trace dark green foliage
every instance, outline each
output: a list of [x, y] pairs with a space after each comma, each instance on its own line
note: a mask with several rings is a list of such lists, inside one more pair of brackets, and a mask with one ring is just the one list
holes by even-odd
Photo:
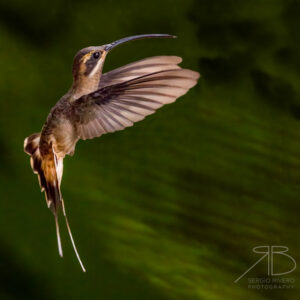
[[[0, 208], [1, 262], [0, 299], [267, 299], [299, 299], [299, 269], [285, 276], [295, 279], [295, 288], [278, 290], [260, 290], [248, 288], [248, 277], [266, 277], [267, 267], [266, 260], [257, 265], [247, 276], [235, 284], [235, 280], [261, 256], [252, 252], [252, 247], [260, 245], [283, 245], [289, 247], [289, 253], [300, 262], [299, 226], [300, 164], [300, 87], [299, 30], [300, 2], [295, 0], [251, 0], [125, 1], [52, 1], [48, 3], [16, 0], [0, 3], [0, 57], [1, 61], [0, 98], [0, 179], [1, 195]], [[82, 47], [104, 44], [125, 36], [143, 33], [167, 33], [179, 35], [177, 40], [141, 40], [116, 48], [107, 58], [105, 71], [145, 57], [156, 55], [178, 55], [184, 58], [182, 66], [199, 71], [203, 75], [197, 86], [174, 104], [168, 105], [131, 128], [93, 140], [78, 143], [74, 157], [66, 159], [62, 190], [73, 233], [88, 273], [82, 274], [63, 226], [62, 237], [65, 257], [61, 260], [57, 254], [54, 220], [39, 189], [37, 179], [30, 169], [29, 158], [23, 151], [23, 141], [26, 136], [39, 131], [50, 109], [70, 86], [73, 55]], [[283, 257], [275, 257], [274, 269], [282, 272], [290, 268], [290, 262]]]

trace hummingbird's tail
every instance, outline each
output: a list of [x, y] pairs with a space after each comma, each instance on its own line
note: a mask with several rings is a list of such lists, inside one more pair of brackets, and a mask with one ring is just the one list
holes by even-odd
[[46, 200], [48, 208], [50, 208], [54, 215], [55, 219], [57, 238], [59, 255], [62, 257], [63, 255], [59, 227], [58, 218], [57, 214], [59, 206], [61, 206], [61, 198], [60, 185], [57, 179], [56, 167], [53, 154], [42, 158], [39, 147], [40, 137], [40, 133], [35, 133], [25, 139], [24, 144], [24, 151], [30, 155], [30, 162], [33, 172], [38, 175], [38, 178], [42, 192], [45, 191]]
[[46, 155], [41, 155], [39, 146], [40, 138], [40, 133], [35, 133], [25, 139], [24, 144], [24, 148], [25, 152], [31, 156], [30, 161], [31, 166], [34, 173], [38, 175], [41, 191], [45, 191], [47, 205], [55, 215], [61, 205], [60, 183], [57, 177], [61, 177], [62, 170], [62, 162], [60, 162], [61, 167], [58, 169], [58, 163], [52, 150]]
[[45, 191], [46, 200], [48, 208], [53, 212], [55, 220], [58, 248], [59, 254], [62, 258], [63, 254], [58, 220], [58, 212], [60, 208], [62, 208], [66, 223], [69, 235], [76, 255], [81, 266], [83, 271], [85, 272], [85, 269], [82, 263], [75, 245], [65, 211], [63, 199], [61, 195], [60, 186], [62, 176], [63, 168], [63, 163], [62, 159], [58, 159], [51, 149], [46, 155], [41, 156], [39, 147], [40, 137], [40, 133], [35, 133], [25, 139], [24, 144], [24, 148], [25, 152], [31, 156], [30, 161], [33, 172], [38, 175], [41, 191]]
[[85, 272], [86, 272], [85, 268], [82, 262], [76, 247], [71, 231], [68, 220], [65, 210], [64, 202], [62, 198], [62, 208], [65, 219], [66, 224], [68, 231], [71, 242], [75, 253], [81, 267], [84, 273]]

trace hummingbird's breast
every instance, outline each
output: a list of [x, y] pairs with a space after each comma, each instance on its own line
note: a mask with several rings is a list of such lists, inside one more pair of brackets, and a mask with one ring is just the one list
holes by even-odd
[[72, 155], [76, 143], [78, 138], [76, 123], [73, 117], [71, 102], [71, 97], [64, 97], [58, 101], [56, 105], [52, 108], [42, 129], [40, 143], [40, 150], [42, 155], [48, 153], [49, 150], [54, 151], [59, 158], [63, 158], [67, 154]]

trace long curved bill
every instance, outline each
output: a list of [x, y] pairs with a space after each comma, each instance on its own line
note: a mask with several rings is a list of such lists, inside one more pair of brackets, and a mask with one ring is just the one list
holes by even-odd
[[136, 35], [128, 37], [123, 38], [106, 45], [104, 49], [105, 51], [109, 51], [115, 47], [121, 44], [131, 41], [140, 39], [151, 38], [176, 38], [176, 36], [167, 34], [144, 34], [140, 35]]

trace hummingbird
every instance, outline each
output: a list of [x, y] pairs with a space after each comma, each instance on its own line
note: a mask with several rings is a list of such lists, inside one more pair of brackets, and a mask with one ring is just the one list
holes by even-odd
[[73, 77], [73, 82], [71, 87], [68, 91], [55, 105], [51, 110], [40, 132], [28, 136], [24, 142], [24, 151], [30, 155], [30, 162], [33, 172], [37, 174], [41, 190], [45, 195], [47, 205], [54, 215], [59, 256], [63, 256], [58, 219], [58, 212], [62, 211], [73, 248], [82, 269], [85, 273], [85, 269], [75, 245], [67, 217], [63, 198], [60, 189], [63, 171], [63, 160], [67, 154], [73, 156], [76, 143], [80, 140], [92, 139], [107, 133], [118, 131], [130, 126], [151, 114], [164, 105], [174, 102], [177, 98], [187, 93], [189, 89], [195, 86], [201, 74], [197, 72], [177, 66], [182, 62], [182, 58], [175, 56], [155, 56], [136, 61], [103, 74], [102, 70], [107, 54], [117, 46], [130, 41], [147, 38], [175, 38], [176, 36], [165, 34], [143, 34], [123, 38], [108, 44], [100, 46], [92, 46], [79, 50], [74, 58], [72, 71]]

